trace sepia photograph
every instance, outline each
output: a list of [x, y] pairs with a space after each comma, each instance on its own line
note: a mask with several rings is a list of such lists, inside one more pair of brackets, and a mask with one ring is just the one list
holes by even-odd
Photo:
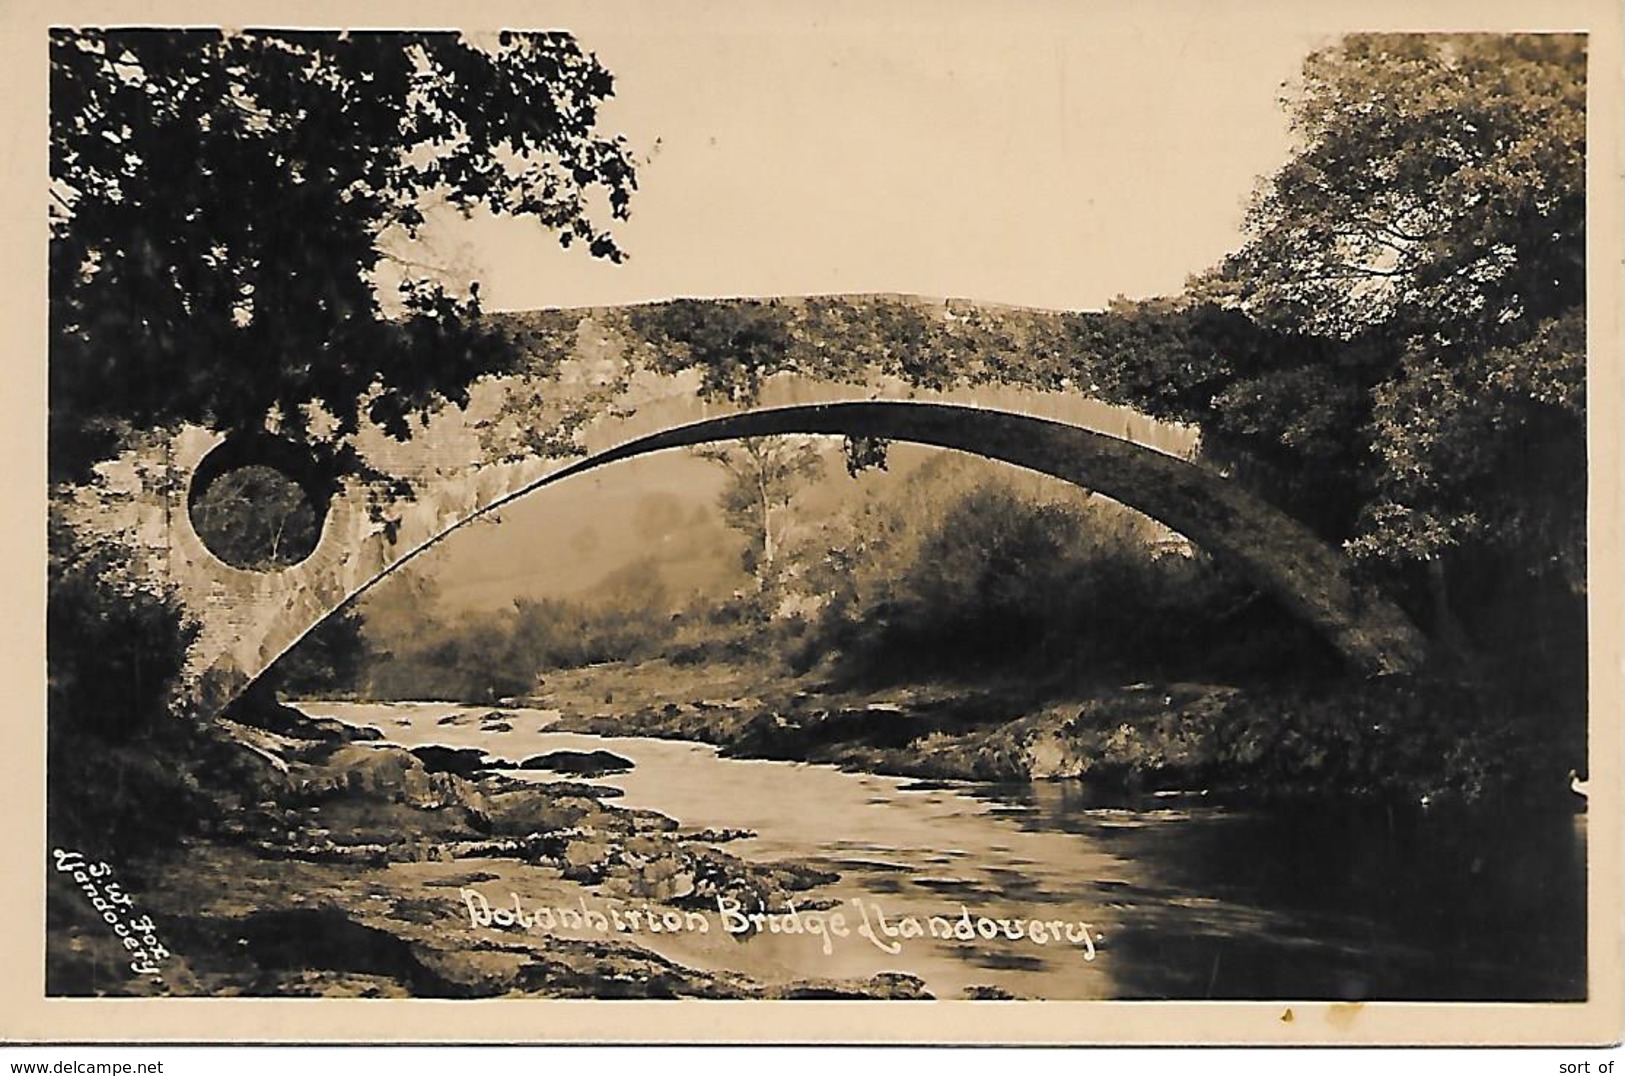
[[[43, 178], [24, 184], [38, 376], [39, 506], [39, 646], [14, 776], [38, 789], [39, 825], [12, 833], [32, 951], [19, 993], [56, 1008], [7, 1037], [418, 1040], [1213, 1042], [1616, 1041], [1620, 1035], [1618, 811], [1617, 476], [1596, 412], [1617, 402], [1619, 346], [1618, 11], [1579, 3], [1550, 21], [1399, 23], [1349, 9], [958, 3], [618, 6], [387, 15], [42, 15], [7, 46], [40, 82], [18, 125]], [[184, 998], [304, 1002], [241, 1037]]]

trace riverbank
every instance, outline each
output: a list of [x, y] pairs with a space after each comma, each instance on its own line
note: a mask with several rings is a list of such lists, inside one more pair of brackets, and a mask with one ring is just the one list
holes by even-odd
[[1225, 684], [1143, 683], [1089, 688], [1028, 682], [971, 687], [941, 682], [876, 688], [838, 687], [805, 678], [785, 682], [745, 665], [684, 666], [658, 661], [633, 666], [612, 664], [551, 674], [523, 704], [559, 710], [558, 729], [605, 736], [669, 738], [714, 744], [726, 757], [815, 762], [855, 771], [937, 780], [1010, 782], [1073, 779], [1101, 797], [1196, 794], [1239, 805], [1355, 800], [1409, 806], [1498, 801], [1539, 808], [1574, 809], [1567, 795], [1567, 769], [1583, 767], [1583, 748], [1495, 705], [1480, 688], [1447, 681], [1400, 678], [1242, 688]]
[[[928, 996], [918, 978], [896, 973], [853, 980], [784, 977], [766, 981], [729, 970], [715, 953], [732, 943], [715, 916], [717, 908], [782, 909], [830, 875], [798, 864], [745, 861], [725, 849], [739, 834], [693, 831], [660, 813], [615, 806], [607, 790], [579, 783], [527, 784], [493, 768], [465, 777], [466, 757], [380, 744], [381, 730], [357, 729], [284, 710], [268, 716], [278, 731], [225, 721], [220, 730], [254, 763], [250, 788], [234, 777], [234, 802], [178, 847], [112, 868], [92, 853], [47, 872], [47, 992], [52, 995], [189, 996], [724, 998], [916, 998]], [[154, 951], [137, 964], [85, 888], [98, 870], [118, 873], [134, 919], [154, 923]], [[553, 909], [544, 930], [534, 910]]]
[[[1041, 685], [916, 684], [879, 691], [773, 679], [746, 665], [666, 666], [652, 663], [551, 674], [536, 697], [498, 705], [317, 703], [306, 712], [254, 700], [210, 733], [214, 763], [192, 767], [198, 825], [181, 845], [116, 862], [120, 883], [160, 928], [164, 974], [137, 973], [73, 872], [53, 872], [48, 887], [48, 987], [54, 995], [163, 993], [202, 996], [884, 998], [1389, 996], [1500, 999], [1574, 997], [1578, 914], [1554, 917], [1532, 936], [1522, 909], [1572, 904], [1584, 829], [1512, 805], [1514, 782], [1479, 765], [1490, 724], [1450, 697], [1377, 684], [1331, 699], [1197, 684], [1129, 684], [1084, 695]], [[1091, 922], [1098, 961], [1002, 935], [967, 948], [939, 936], [894, 957], [887, 936], [819, 949], [820, 917], [843, 909], [853, 920], [955, 918], [971, 920]], [[1495, 902], [1462, 915], [1488, 881], [1484, 849], [1526, 838], [1522, 859], [1550, 859], [1536, 881], [1500, 877]], [[1485, 938], [1529, 937], [1518, 983], [1484, 960]], [[725, 912], [791, 913], [784, 936]], [[1311, 918], [1299, 912], [1305, 870], [1320, 878]], [[1273, 809], [1294, 795], [1322, 810]]]

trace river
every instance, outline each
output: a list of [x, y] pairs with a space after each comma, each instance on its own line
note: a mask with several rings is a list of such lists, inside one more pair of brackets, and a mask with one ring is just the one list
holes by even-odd
[[[792, 859], [839, 873], [839, 880], [807, 893], [807, 904], [873, 920], [875, 941], [765, 932], [748, 937], [639, 939], [688, 966], [725, 966], [765, 980], [859, 977], [896, 970], [920, 976], [937, 998], [964, 997], [966, 991], [1045, 999], [1569, 1000], [1585, 997], [1585, 816], [1482, 810], [1238, 810], [1211, 805], [1199, 797], [1112, 804], [1093, 800], [1074, 781], [997, 785], [925, 783], [798, 763], [724, 759], [708, 745], [642, 738], [613, 738], [549, 731], [556, 711], [504, 710], [510, 732], [481, 731], [478, 710], [440, 703], [302, 703], [305, 711], [380, 729], [393, 744], [474, 747], [511, 761], [554, 750], [608, 750], [635, 762], [631, 772], [593, 780], [625, 791], [620, 804], [657, 810], [689, 827], [750, 830], [756, 836], [727, 844], [732, 854], [756, 860]], [[894, 931], [905, 920], [1089, 923], [1091, 947], [1007, 926], [995, 940], [888, 936], [877, 915]], [[454, 713], [465, 722], [438, 724]]]

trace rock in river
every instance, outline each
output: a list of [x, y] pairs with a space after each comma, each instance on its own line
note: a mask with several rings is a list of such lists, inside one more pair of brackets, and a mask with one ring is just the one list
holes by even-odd
[[567, 750], [560, 750], [529, 757], [520, 764], [520, 769], [549, 771], [592, 777], [629, 772], [634, 765], [631, 760], [607, 751], [597, 750], [586, 752]]
[[485, 770], [511, 768], [513, 764], [490, 758], [478, 748], [458, 748], [432, 744], [411, 748], [411, 753], [421, 761], [426, 771], [432, 773], [442, 772], [455, 774], [470, 779]]

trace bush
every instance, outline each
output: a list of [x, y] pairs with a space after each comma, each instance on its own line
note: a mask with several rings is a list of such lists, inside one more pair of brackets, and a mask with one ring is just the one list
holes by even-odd
[[114, 549], [84, 549], [62, 526], [52, 526], [47, 613], [47, 835], [53, 845], [129, 853], [164, 845], [195, 825], [205, 807], [189, 766], [200, 732], [170, 712], [167, 704], [195, 631], [168, 596], [116, 584], [118, 557]]
[[[1114, 502], [1067, 489], [1050, 498], [1022, 492], [1001, 476], [957, 488], [950, 474], [944, 496], [900, 499], [898, 505], [870, 506], [850, 518], [847, 534], [837, 536], [813, 585], [828, 595], [817, 618], [790, 656], [792, 667], [803, 668], [830, 654], [849, 675], [882, 680], [928, 675], [982, 676], [997, 670], [1076, 680], [1252, 678], [1290, 676], [1336, 668], [1336, 657], [1315, 635], [1271, 601], [1200, 554], [1158, 554], [1154, 543], [1164, 534], [1152, 521]], [[921, 483], [937, 476], [922, 467]]]

